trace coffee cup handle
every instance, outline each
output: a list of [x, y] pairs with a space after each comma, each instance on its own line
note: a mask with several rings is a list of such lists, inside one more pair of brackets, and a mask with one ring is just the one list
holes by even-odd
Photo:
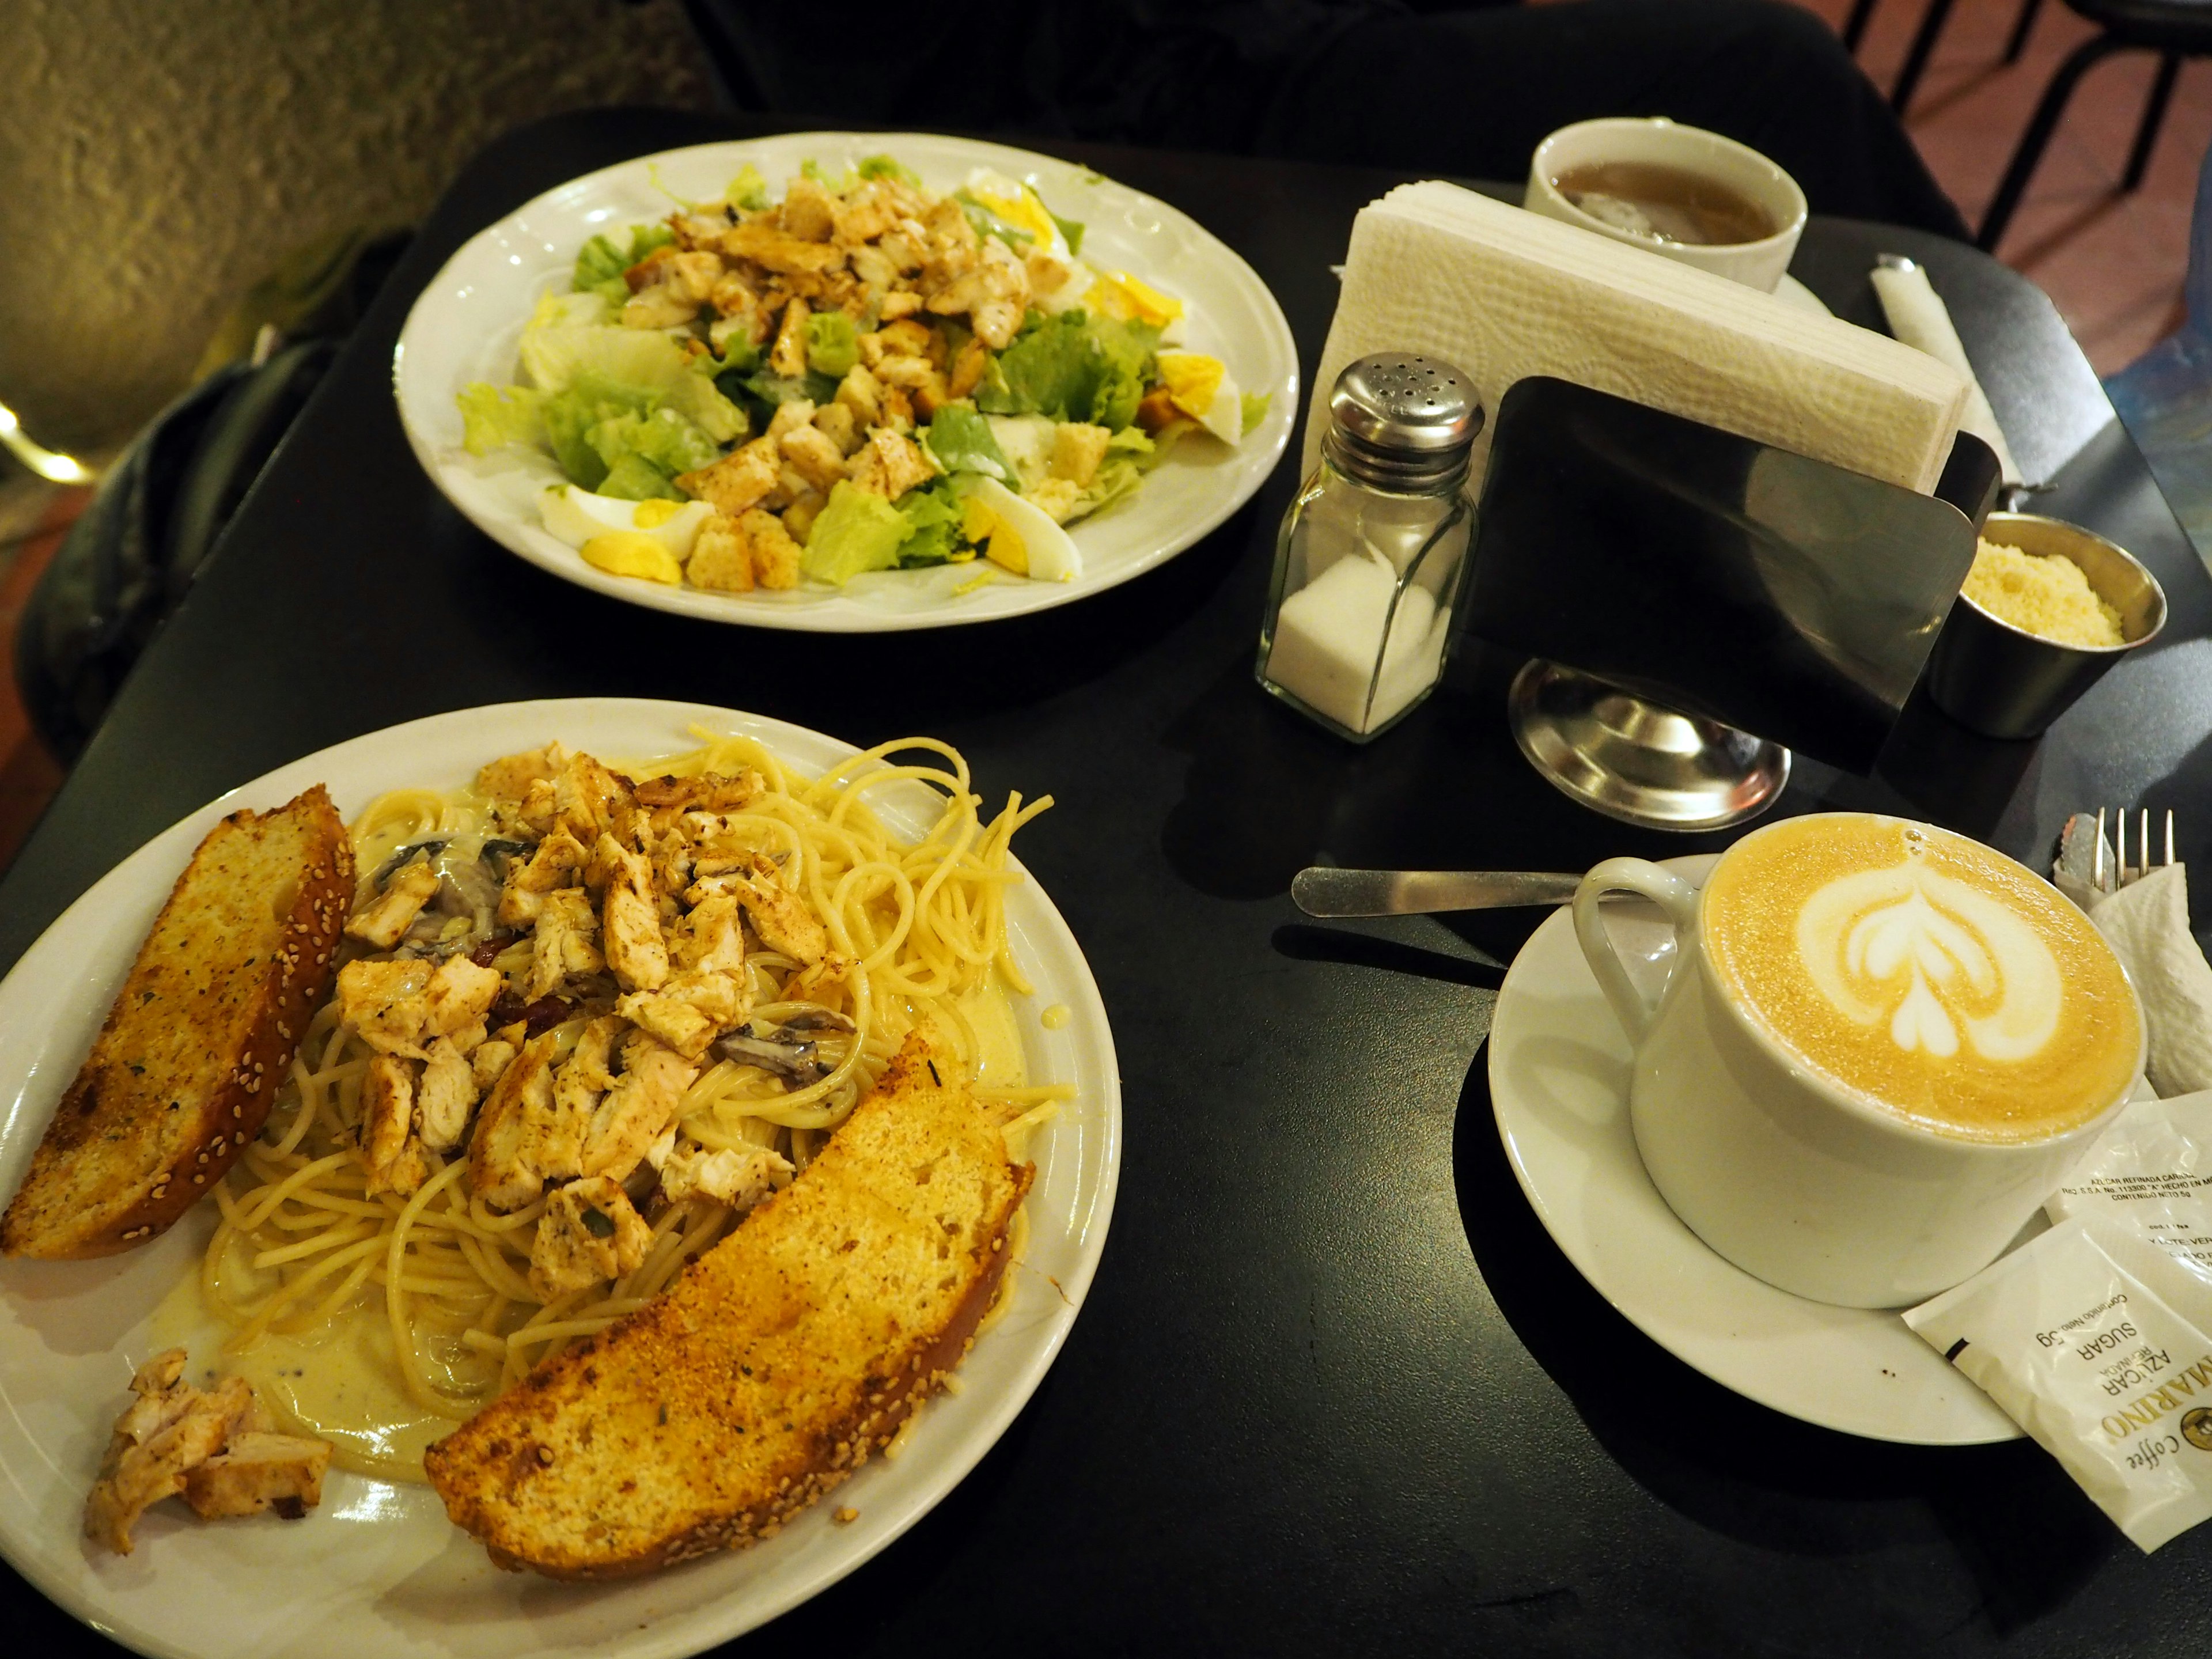
[[1660, 997], [1647, 1000], [1630, 977], [1602, 921], [1600, 902], [1607, 894], [1618, 891], [1635, 892], [1659, 905], [1673, 927], [1676, 948], [1668, 984], [1686, 962], [1697, 912], [1698, 890], [1663, 866], [1639, 859], [1623, 857], [1607, 860], [1591, 868], [1583, 878], [1571, 903], [1577, 939], [1602, 992], [1633, 1046], [1640, 1045], [1656, 1015]]

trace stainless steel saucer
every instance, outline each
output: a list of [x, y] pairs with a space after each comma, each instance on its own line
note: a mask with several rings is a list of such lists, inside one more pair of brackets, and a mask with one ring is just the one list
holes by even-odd
[[1709, 830], [1742, 822], [1766, 810], [1780, 794], [1790, 774], [1790, 750], [1738, 729], [1655, 703], [1593, 676], [1540, 659], [1529, 661], [1516, 677], [1509, 695], [1509, 718], [1519, 748], [1539, 773], [1571, 799], [1609, 817], [1644, 827], [1678, 831]]

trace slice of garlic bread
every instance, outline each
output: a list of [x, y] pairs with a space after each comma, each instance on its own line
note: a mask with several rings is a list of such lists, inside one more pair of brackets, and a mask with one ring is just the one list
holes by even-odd
[[202, 842], [161, 912], [83, 1066], [58, 1105], [21, 1185], [0, 1222], [0, 1249], [9, 1255], [74, 1259], [116, 1253], [164, 1231], [213, 1186], [260, 1127], [309, 1019], [328, 994], [337, 944], [354, 894], [354, 861], [348, 831], [320, 784], [272, 813], [237, 812], [222, 820]]
[[623, 1577], [763, 1539], [842, 1480], [884, 1443], [962, 1358], [1006, 1269], [1008, 1228], [1033, 1171], [1008, 1159], [1000, 1130], [914, 1036], [811, 1165], [646, 1308], [558, 1357], [428, 1451], [425, 1465], [453, 1521], [483, 1540], [496, 1563], [569, 1579]]

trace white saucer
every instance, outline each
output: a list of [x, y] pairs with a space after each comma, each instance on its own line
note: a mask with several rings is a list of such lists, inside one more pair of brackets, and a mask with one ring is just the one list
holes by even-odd
[[1773, 292], [1776, 297], [1789, 302], [1808, 313], [1823, 316], [1831, 316], [1834, 314], [1819, 296], [1793, 276], [1784, 273]]
[[[1564, 907], [1542, 923], [1515, 958], [1498, 997], [1489, 1042], [1489, 1081], [1500, 1135], [1522, 1188], [1555, 1243], [1606, 1300], [1662, 1346], [1720, 1384], [1785, 1414], [1843, 1432], [1892, 1442], [1936, 1445], [1982, 1444], [2019, 1437], [2019, 1427], [1891, 1312], [1846, 1309], [1811, 1302], [1765, 1284], [1713, 1252], [1673, 1213], [1645, 1174], [1627, 1116], [1630, 1048], [1583, 958]], [[1673, 948], [1663, 921], [1624, 909], [1607, 920], [1634, 975], [1656, 989]], [[1714, 860], [1705, 855], [1666, 861], [1676, 872], [1699, 881]]]

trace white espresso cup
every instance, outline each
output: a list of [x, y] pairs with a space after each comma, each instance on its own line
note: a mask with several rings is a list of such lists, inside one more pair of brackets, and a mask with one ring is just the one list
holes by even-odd
[[[1604, 118], [1576, 123], [1549, 134], [1535, 149], [1523, 204], [1528, 210], [1771, 294], [1786, 272], [1808, 218], [1804, 193], [1785, 171], [1754, 149], [1723, 136], [1661, 118]], [[1778, 228], [1755, 242], [1698, 245], [1653, 239], [1594, 217], [1565, 198], [1554, 181], [1577, 167], [1609, 161], [1664, 166], [1711, 179], [1757, 204]]]
[[[1986, 1139], [1899, 1109], [1842, 1080], [1776, 1034], [1722, 960], [1741, 960], [1724, 941], [1716, 944], [1706, 900], [1730, 864], [1777, 834], [1820, 835], [1822, 822], [1892, 827], [1906, 834], [1915, 848], [1965, 841], [1947, 831], [1852, 813], [1823, 814], [1778, 822], [1737, 842], [1698, 888], [1661, 866], [1626, 857], [1600, 863], [1581, 882], [1572, 911], [1579, 944], [1635, 1052], [1630, 1099], [1632, 1125], [1646, 1170], [1675, 1214], [1721, 1256], [1778, 1288], [1823, 1303], [1870, 1309], [1912, 1305], [1972, 1276], [2004, 1251], [2114, 1113], [2134, 1093], [2143, 1057], [2142, 1014], [2116, 957], [2081, 918], [2090, 945], [2069, 939], [2066, 948], [2101, 951], [2110, 975], [2077, 970], [2062, 994], [2075, 996], [2085, 978], [2105, 993], [2101, 1026], [2067, 1026], [2076, 1040], [2056, 1051], [2070, 1067], [2089, 1047], [2077, 1036], [2093, 1029], [2102, 1068], [2056, 1133], [2025, 1132], [2025, 1139]], [[1848, 994], [1865, 997], [1876, 1036], [1941, 1047], [1946, 995], [1973, 995], [1978, 955], [1993, 935], [2004, 945], [2002, 919], [1971, 894], [1962, 910], [1940, 878], [1912, 886], [1921, 866], [1900, 864], [1893, 893], [1886, 871], [1837, 878], [1814, 894], [1838, 894], [1858, 909], [1835, 933], [1836, 962], [1893, 969], [1886, 1001], [1880, 985]], [[1601, 919], [1600, 899], [1631, 891], [1654, 902], [1672, 926], [1674, 948], [1662, 994], [1650, 1000], [1628, 975]], [[2039, 879], [1972, 842], [1974, 856], [1997, 860], [2028, 883]], [[1731, 891], [1765, 891], [1741, 871]]]

